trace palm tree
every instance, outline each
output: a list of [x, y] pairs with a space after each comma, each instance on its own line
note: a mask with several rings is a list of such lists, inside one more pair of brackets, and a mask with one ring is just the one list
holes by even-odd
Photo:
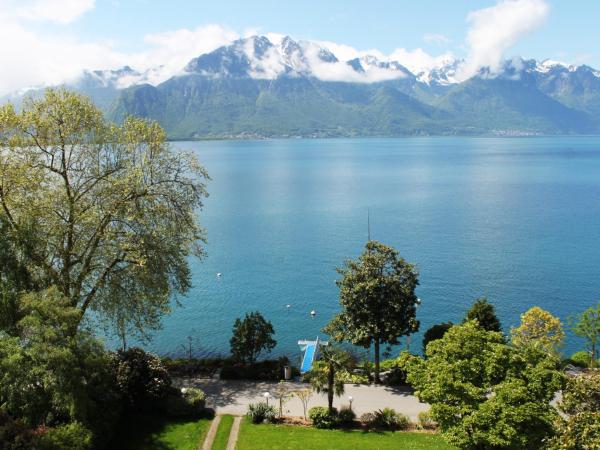
[[351, 357], [347, 352], [337, 347], [330, 345], [322, 348], [320, 361], [315, 362], [311, 371], [307, 374], [309, 382], [317, 393], [327, 391], [329, 412], [333, 412], [333, 395], [340, 396], [344, 394], [344, 384], [341, 372], [347, 371], [351, 363]]

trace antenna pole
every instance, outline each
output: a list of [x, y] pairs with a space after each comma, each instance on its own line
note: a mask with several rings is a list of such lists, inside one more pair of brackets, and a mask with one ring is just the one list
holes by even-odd
[[371, 241], [370, 223], [370, 211], [368, 208], [368, 218], [367, 216], [368, 222], [368, 241]]

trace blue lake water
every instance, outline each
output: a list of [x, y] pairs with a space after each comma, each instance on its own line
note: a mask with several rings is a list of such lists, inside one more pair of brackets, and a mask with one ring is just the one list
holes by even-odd
[[[180, 142], [174, 146], [195, 151], [212, 178], [208, 185], [209, 195], [199, 219], [208, 232], [207, 259], [192, 262], [194, 287], [146, 347], [163, 354], [182, 353], [182, 347], [192, 335], [195, 354], [228, 353], [233, 320], [248, 311], [259, 310], [274, 324], [278, 345], [274, 353], [298, 356], [297, 339], [313, 338], [339, 307], [335, 268], [361, 252], [367, 237], [367, 211], [370, 211], [372, 238], [396, 247], [408, 261], [418, 264], [421, 331], [412, 338], [411, 348], [421, 349], [421, 333], [434, 323], [460, 320], [475, 298], [486, 295], [495, 306], [505, 331], [518, 322], [521, 313], [536, 304], [563, 318], [587, 308], [600, 298], [600, 138], [580, 137], [533, 138], [450, 138], [301, 140]], [[571, 336], [564, 351], [573, 352], [581, 344]], [[308, 314], [313, 308], [318, 314], [313, 318]]]

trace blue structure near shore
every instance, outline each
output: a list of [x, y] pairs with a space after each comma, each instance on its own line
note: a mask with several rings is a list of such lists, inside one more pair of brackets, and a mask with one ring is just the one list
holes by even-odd
[[318, 337], [313, 341], [302, 340], [298, 341], [298, 343], [304, 353], [300, 369], [300, 372], [302, 375], [310, 371], [314, 362], [318, 357], [319, 347], [328, 345], [328, 342], [320, 341]]

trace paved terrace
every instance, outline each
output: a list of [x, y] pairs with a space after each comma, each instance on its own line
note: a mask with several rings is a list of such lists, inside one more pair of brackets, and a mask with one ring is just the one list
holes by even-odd
[[[278, 383], [274, 382], [233, 381], [197, 378], [192, 380], [182, 379], [175, 382], [179, 386], [194, 386], [203, 390], [207, 396], [207, 407], [213, 408], [217, 414], [245, 415], [248, 404], [264, 401], [263, 393], [268, 392], [273, 393]], [[393, 408], [398, 412], [408, 416], [412, 421], [416, 421], [419, 412], [428, 410], [429, 406], [421, 402], [409, 391], [387, 386], [373, 386], [346, 384], [344, 396], [340, 397], [334, 397], [334, 406], [338, 408], [343, 405], [348, 405], [348, 395], [353, 397], [352, 407], [358, 417], [364, 413], [387, 407]], [[292, 397], [284, 405], [284, 415], [302, 417], [303, 413], [302, 404], [298, 398]], [[309, 402], [308, 408], [316, 406], [327, 406], [327, 398], [325, 394], [314, 393]], [[309, 384], [294, 382], [286, 382], [286, 386], [291, 391], [307, 388]], [[272, 397], [268, 403], [277, 407], [278, 402]]]

